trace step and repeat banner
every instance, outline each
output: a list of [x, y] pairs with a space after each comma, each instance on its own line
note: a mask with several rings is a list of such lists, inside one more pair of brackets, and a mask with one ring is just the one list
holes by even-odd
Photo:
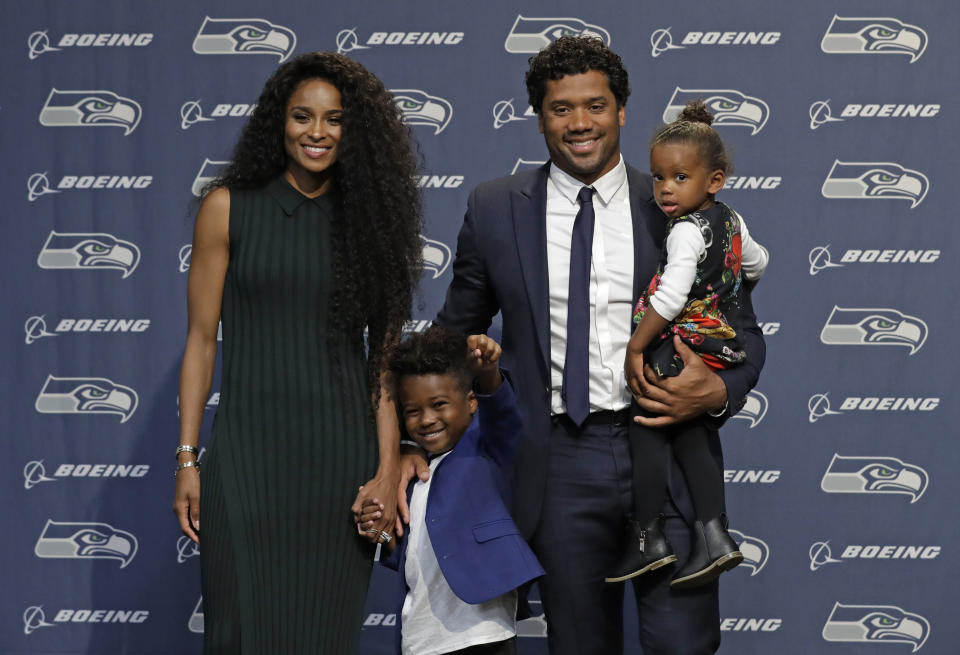
[[[196, 191], [222, 168], [265, 80], [278, 64], [301, 52], [336, 49], [368, 66], [394, 92], [424, 156], [425, 270], [411, 331], [425, 329], [442, 303], [467, 196], [475, 184], [539, 165], [548, 156], [522, 83], [529, 56], [564, 33], [598, 35], [624, 58], [633, 88], [621, 137], [626, 161], [645, 170], [649, 135], [693, 97], [707, 100], [737, 168], [719, 197], [741, 213], [773, 259], [754, 296], [768, 345], [767, 366], [746, 407], [723, 428], [729, 515], [747, 561], [721, 579], [722, 653], [957, 653], [960, 637], [955, 498], [960, 495], [956, 357], [950, 346], [960, 315], [955, 302], [957, 250], [958, 86], [957, 4], [949, 0], [816, 0], [802, 3], [728, 2], [410, 2], [149, 2], [40, 0], [11, 7], [1, 29], [0, 137], [6, 163], [0, 180], [3, 202], [3, 447], [0, 653], [195, 654], [201, 651], [203, 620], [198, 549], [181, 535], [170, 509], [177, 438], [177, 377], [186, 328], [185, 292]], [[396, 619], [389, 574], [377, 567], [362, 627], [364, 654], [389, 653]], [[547, 653], [543, 615], [521, 623], [520, 653]], [[204, 441], [218, 402], [219, 378], [209, 398]], [[627, 644], [636, 644], [636, 624], [626, 620]]]

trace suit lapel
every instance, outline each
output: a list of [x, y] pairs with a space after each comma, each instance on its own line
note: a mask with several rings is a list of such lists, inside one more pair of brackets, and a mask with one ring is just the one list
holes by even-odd
[[521, 273], [531, 309], [540, 356], [545, 367], [549, 371], [549, 281], [546, 240], [546, 211], [547, 179], [550, 166], [548, 162], [531, 176], [529, 183], [520, 189], [511, 193], [511, 207], [515, 236], [519, 254]]

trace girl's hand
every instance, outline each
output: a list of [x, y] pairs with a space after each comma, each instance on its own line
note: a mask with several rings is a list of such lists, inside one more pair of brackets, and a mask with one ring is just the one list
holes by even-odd
[[200, 482], [198, 470], [194, 467], [181, 469], [176, 475], [175, 496], [173, 504], [173, 510], [178, 519], [182, 532], [193, 541], [199, 545], [199, 514]]

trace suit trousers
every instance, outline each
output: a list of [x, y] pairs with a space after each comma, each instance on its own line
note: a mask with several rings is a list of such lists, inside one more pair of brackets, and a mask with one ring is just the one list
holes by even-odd
[[[626, 525], [632, 509], [632, 465], [626, 425], [587, 423], [579, 428], [564, 415], [553, 419], [548, 452], [542, 465], [548, 467], [545, 495], [540, 520], [531, 545], [547, 574], [538, 582], [548, 628], [549, 651], [551, 655], [615, 655], [623, 653], [624, 583], [606, 583], [603, 578], [611, 573], [626, 545]], [[644, 655], [705, 655], [716, 652], [720, 643], [718, 586], [716, 581], [702, 587], [675, 592], [668, 584], [677, 567], [668, 566], [630, 580], [638, 609], [639, 641]], [[664, 508], [666, 533], [680, 564], [689, 556], [692, 538], [690, 527], [668, 498]]]

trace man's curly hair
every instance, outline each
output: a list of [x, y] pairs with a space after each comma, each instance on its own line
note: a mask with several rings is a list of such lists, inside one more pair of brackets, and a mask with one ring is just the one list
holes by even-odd
[[467, 341], [464, 335], [439, 325], [433, 325], [422, 333], [412, 334], [395, 348], [390, 356], [388, 367], [394, 391], [394, 396], [403, 379], [407, 377], [433, 374], [450, 375], [456, 378], [459, 388], [466, 393], [472, 387], [473, 373], [469, 366]]
[[542, 112], [542, 105], [545, 97], [547, 80], [557, 80], [568, 75], [583, 74], [596, 69], [606, 74], [609, 86], [616, 100], [618, 107], [624, 107], [631, 92], [629, 85], [628, 75], [619, 56], [607, 47], [601, 39], [594, 37], [565, 36], [559, 38], [529, 59], [529, 68], [525, 78], [528, 94], [529, 104], [538, 115]]
[[355, 61], [336, 53], [320, 52], [301, 55], [280, 66], [266, 84], [234, 150], [232, 161], [223, 174], [206, 185], [204, 193], [218, 187], [239, 190], [261, 189], [286, 170], [288, 157], [283, 143], [288, 100], [303, 81], [320, 78], [340, 90], [342, 109], [342, 130], [331, 193], [338, 206], [332, 242], [334, 287], [331, 302], [332, 331], [359, 337], [365, 327], [368, 331], [367, 382], [375, 397], [379, 399], [379, 378], [388, 345], [399, 338], [404, 324], [410, 318], [414, 294], [422, 269], [422, 206], [415, 176], [419, 167], [414, 142], [393, 97], [380, 80]]

